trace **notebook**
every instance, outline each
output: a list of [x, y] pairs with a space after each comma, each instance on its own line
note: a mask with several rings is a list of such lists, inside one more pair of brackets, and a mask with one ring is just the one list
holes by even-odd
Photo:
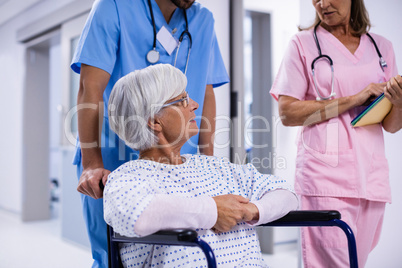
[[377, 97], [373, 102], [351, 121], [351, 123], [353, 127], [357, 127], [374, 124], [382, 122], [382, 121], [392, 108], [392, 104], [390, 102], [387, 98], [386, 99], [383, 92], [382, 94]]

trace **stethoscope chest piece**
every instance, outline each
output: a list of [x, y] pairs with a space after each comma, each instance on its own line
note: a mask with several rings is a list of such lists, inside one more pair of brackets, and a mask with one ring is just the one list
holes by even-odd
[[158, 62], [160, 58], [159, 52], [157, 50], [153, 49], [149, 51], [146, 56], [148, 62], [152, 64], [154, 64]]

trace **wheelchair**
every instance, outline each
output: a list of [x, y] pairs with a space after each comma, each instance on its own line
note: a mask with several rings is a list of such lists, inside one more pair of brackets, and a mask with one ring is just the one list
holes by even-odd
[[[112, 227], [108, 225], [108, 246], [109, 268], [123, 268], [120, 258], [118, 243], [125, 243], [153, 244], [158, 245], [170, 245], [194, 247], [198, 247], [204, 252], [207, 261], [208, 267], [213, 268], [217, 267], [214, 253], [210, 246], [204, 241], [198, 238], [197, 232], [191, 229], [185, 229], [163, 230], [157, 232], [151, 235], [143, 237], [124, 237], [114, 232]], [[313, 211], [303, 210], [301, 211], [292, 211], [283, 217], [277, 220], [260, 226], [269, 227], [312, 227], [317, 226], [326, 227], [337, 227], [342, 229], [347, 237], [348, 245], [350, 268], [358, 268], [356, 245], [355, 237], [351, 229], [345, 222], [341, 220], [341, 215], [338, 211], [330, 210], [323, 210]]]

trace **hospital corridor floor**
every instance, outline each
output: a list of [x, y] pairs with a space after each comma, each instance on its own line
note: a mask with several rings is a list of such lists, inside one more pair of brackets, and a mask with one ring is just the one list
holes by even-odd
[[[61, 223], [59, 219], [53, 219], [45, 221], [41, 221], [25, 223], [21, 221], [18, 215], [0, 208], [0, 268], [90, 268], [92, 263], [90, 252], [88, 248], [72, 243], [61, 238]], [[285, 250], [277, 250], [274, 255], [263, 254], [263, 257], [270, 268], [297, 268], [297, 249], [287, 249]]]

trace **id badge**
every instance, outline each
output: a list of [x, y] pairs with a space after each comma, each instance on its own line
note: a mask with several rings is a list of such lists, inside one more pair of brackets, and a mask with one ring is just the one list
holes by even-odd
[[178, 45], [178, 41], [163, 25], [157, 34], [157, 39], [169, 55], [171, 55]]

